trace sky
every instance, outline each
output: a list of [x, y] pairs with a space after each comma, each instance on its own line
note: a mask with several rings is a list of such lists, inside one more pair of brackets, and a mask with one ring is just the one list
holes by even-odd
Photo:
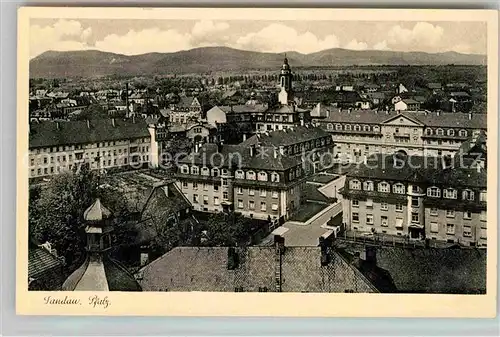
[[289, 51], [295, 51], [306, 54], [332, 48], [342, 48], [356, 50], [379, 50], [436, 52], [453, 51], [469, 54], [486, 54], [487, 40], [485, 22], [468, 22], [446, 21], [427, 22], [367, 21], [273, 21], [229, 20], [223, 21], [201, 20], [138, 20], [123, 19], [113, 20], [91, 19], [31, 19], [30, 24], [30, 57], [32, 58], [48, 50], [69, 51], [93, 49], [127, 55], [134, 55], [152, 52], [173, 52], [208, 46], [224, 46], [246, 50], [279, 53]]

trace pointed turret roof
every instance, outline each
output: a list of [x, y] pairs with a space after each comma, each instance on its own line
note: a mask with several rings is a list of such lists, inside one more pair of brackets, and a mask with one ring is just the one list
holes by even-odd
[[97, 221], [101, 221], [111, 216], [111, 212], [104, 206], [102, 204], [99, 198], [97, 198], [91, 206], [85, 210], [84, 215], [84, 220], [87, 221], [92, 222]]

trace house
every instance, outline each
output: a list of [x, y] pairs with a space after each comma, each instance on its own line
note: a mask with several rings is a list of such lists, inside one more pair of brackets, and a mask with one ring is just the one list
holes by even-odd
[[442, 90], [442, 86], [441, 83], [438, 83], [432, 82], [427, 84], [427, 88], [433, 91], [438, 91]]
[[394, 110], [397, 111], [407, 111], [405, 110], [412, 111], [418, 111], [420, 108], [420, 103], [415, 100], [411, 99], [404, 99], [394, 104]]
[[50, 243], [47, 242], [41, 245], [37, 244], [33, 239], [30, 238], [28, 256], [28, 290], [34, 290], [51, 291], [60, 289], [64, 281], [64, 259], [57, 256], [55, 249], [52, 249]]
[[372, 93], [377, 92], [380, 88], [380, 86], [376, 84], [367, 84], [363, 86], [363, 91], [366, 93]]

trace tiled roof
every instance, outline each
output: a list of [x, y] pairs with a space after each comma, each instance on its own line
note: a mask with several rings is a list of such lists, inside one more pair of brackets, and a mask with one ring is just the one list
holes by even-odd
[[33, 123], [30, 125], [29, 142], [29, 147], [32, 148], [91, 143], [109, 141], [125, 140], [130, 139], [141, 138], [150, 136], [145, 122], [141, 120], [134, 121], [128, 120], [115, 119], [115, 126], [113, 126], [111, 118], [102, 120], [93, 120], [89, 122], [90, 129], [86, 121], [50, 122]]
[[143, 221], [153, 218], [158, 218], [166, 220], [168, 216], [174, 215], [181, 210], [184, 210], [192, 206], [182, 193], [177, 188], [174, 183], [167, 183], [165, 184], [160, 184], [154, 187], [144, 207], [141, 217]]
[[260, 112], [264, 112], [268, 110], [268, 108], [267, 104], [238, 104], [240, 105], [224, 106], [219, 106], [220, 109], [227, 113], [229, 112], [236, 113], [243, 113]]
[[[259, 247], [254, 246], [245, 248], [211, 247], [179, 247], [172, 250], [142, 269], [139, 273], [139, 278], [144, 291], [233, 291], [241, 286], [245, 292], [255, 292], [264, 287], [270, 292], [276, 292], [275, 274], [276, 270], [281, 270], [282, 286], [282, 292], [343, 292], [349, 289], [359, 292], [376, 292], [372, 285], [350, 265], [336, 253], [331, 251], [331, 261], [325, 266], [321, 266], [321, 251], [319, 247], [285, 247], [280, 266], [275, 258], [276, 247]], [[228, 269], [229, 256], [229, 249], [234, 249], [238, 262], [234, 269]]]
[[285, 170], [301, 164], [300, 159], [284, 156], [277, 153], [276, 158], [274, 155], [274, 148], [263, 146], [256, 148], [253, 156], [250, 155], [250, 149], [249, 144], [245, 145], [241, 144], [235, 145], [222, 145], [219, 152], [217, 144], [207, 143], [202, 146], [198, 152], [193, 152], [178, 162], [189, 164], [194, 163], [201, 166], [209, 164], [218, 167], [229, 167], [236, 168], [240, 163], [242, 168], [261, 169], [266, 170]]
[[393, 117], [399, 115], [415, 119], [428, 127], [460, 127], [469, 128], [486, 129], [487, 123], [487, 114], [482, 114], [452, 113], [439, 113], [433, 112], [417, 111], [413, 112], [409, 111], [405, 111], [398, 114], [394, 111], [390, 112], [371, 110], [353, 110], [349, 112], [348, 110], [341, 110], [337, 108], [329, 108], [330, 113], [329, 116], [321, 121], [328, 122], [371, 124], [380, 124]]
[[471, 186], [485, 188], [487, 175], [485, 168], [479, 171], [475, 168], [466, 167], [462, 168], [458, 166], [453, 168], [444, 169], [442, 159], [435, 157], [409, 156], [405, 159], [401, 157], [396, 158], [392, 155], [386, 155], [380, 154], [367, 159], [367, 164], [361, 164], [347, 174], [350, 177], [359, 177], [383, 180], [396, 181], [407, 181], [417, 174], [422, 183], [434, 184], [439, 185], [445, 183], [450, 186]]
[[28, 261], [28, 276], [31, 278], [43, 278], [45, 274], [52, 274], [56, 269], [58, 273], [61, 271], [63, 266], [62, 261], [48, 251], [44, 248], [39, 247], [34, 244], [30, 244], [29, 250]]
[[296, 126], [292, 129], [282, 130], [276, 130], [252, 136], [240, 144], [246, 146], [253, 144], [260, 144], [263, 146], [273, 146], [277, 147], [282, 146], [286, 146], [308, 141], [319, 139], [325, 137], [329, 137], [329, 133], [318, 127], [306, 126]]
[[100, 221], [107, 218], [111, 216], [111, 212], [105, 207], [101, 204], [101, 202], [99, 198], [97, 198], [93, 204], [84, 211], [84, 220], [87, 221]]

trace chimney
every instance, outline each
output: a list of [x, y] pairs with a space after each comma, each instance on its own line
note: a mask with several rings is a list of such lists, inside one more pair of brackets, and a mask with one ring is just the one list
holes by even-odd
[[116, 126], [115, 123], [115, 118], [112, 118], [112, 126], [115, 127]]
[[195, 143], [195, 153], [198, 153], [199, 151], [199, 143]]
[[437, 111], [436, 115], [439, 116], [440, 116], [440, 111]]
[[477, 173], [480, 173], [481, 171], [481, 163], [477, 163], [476, 166]]
[[303, 126], [304, 126], [304, 120], [302, 117], [300, 120], [300, 125]]
[[239, 265], [239, 258], [238, 253], [237, 253], [235, 248], [233, 247], [229, 247], [227, 253], [228, 254], [227, 267], [228, 270], [232, 270], [236, 269]]
[[278, 151], [276, 147], [273, 147], [273, 154], [274, 158], [277, 158], [278, 156]]
[[367, 156], [365, 155], [363, 159], [364, 166], [365, 165], [367, 165]]
[[250, 150], [250, 157], [253, 157], [255, 154], [255, 146], [253, 143], [252, 146], [251, 144], [249, 148]]
[[223, 142], [221, 139], [221, 141], [217, 143], [217, 151], [220, 153], [222, 150], [223, 146]]
[[90, 128], [90, 120], [87, 119], [87, 126], [89, 130]]
[[60, 122], [58, 121], [57, 120], [56, 125], [57, 130], [60, 130]]
[[468, 119], [471, 120], [472, 118], [472, 113], [469, 112], [468, 115]]
[[245, 133], [243, 133], [243, 141], [246, 141], [247, 137]]

